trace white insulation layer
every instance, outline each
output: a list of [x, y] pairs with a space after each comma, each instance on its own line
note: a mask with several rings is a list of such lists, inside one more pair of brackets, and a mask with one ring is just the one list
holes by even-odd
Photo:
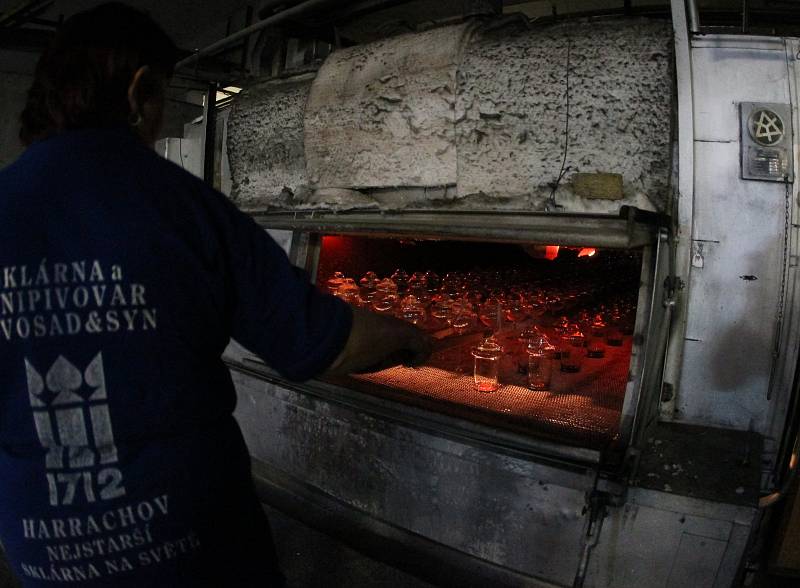
[[[332, 53], [313, 80], [271, 82], [250, 88], [238, 96], [230, 122], [229, 141], [234, 200], [244, 209], [322, 209], [451, 207], [463, 210], [544, 210], [556, 184], [555, 201], [566, 212], [616, 212], [622, 203], [652, 210], [665, 210], [670, 188], [673, 108], [672, 33], [668, 23], [640, 18], [544, 25], [470, 23], [407, 34]], [[571, 176], [577, 173], [617, 173], [624, 179], [622, 200], [591, 199], [573, 194]]]

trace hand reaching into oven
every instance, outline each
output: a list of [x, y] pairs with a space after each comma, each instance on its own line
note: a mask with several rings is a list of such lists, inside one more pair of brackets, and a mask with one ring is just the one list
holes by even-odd
[[432, 353], [433, 347], [432, 338], [422, 330], [409, 323], [390, 316], [379, 315], [360, 308], [353, 308], [353, 325], [344, 349], [325, 373], [331, 375], [376, 371], [400, 364], [415, 367], [423, 365]]

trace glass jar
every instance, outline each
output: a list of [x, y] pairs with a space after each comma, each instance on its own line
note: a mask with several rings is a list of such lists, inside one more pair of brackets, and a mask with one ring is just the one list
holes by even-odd
[[447, 321], [457, 335], [462, 334], [475, 325], [477, 317], [473, 311], [470, 303], [465, 299], [455, 300], [452, 305], [450, 314]]
[[326, 286], [329, 293], [336, 295], [337, 291], [341, 285], [344, 281], [345, 277], [342, 272], [336, 271], [326, 282]]
[[359, 280], [360, 290], [360, 299], [364, 305], [370, 305], [375, 297], [377, 290], [377, 285], [379, 281], [378, 276], [373, 271], [369, 271]]
[[452, 312], [454, 301], [448, 296], [444, 294], [437, 294], [433, 296], [430, 308], [430, 314], [435, 318], [443, 322], [447, 322]]
[[424, 322], [427, 319], [425, 307], [415, 295], [409, 295], [402, 299], [400, 307], [400, 318], [415, 325], [417, 325]]
[[544, 336], [539, 335], [530, 339], [527, 346], [528, 364], [527, 368], [528, 380], [528, 386], [531, 390], [540, 391], [546, 391], [550, 389], [552, 373], [552, 365], [554, 353], [554, 348]]
[[543, 296], [535, 294], [528, 297], [528, 310], [531, 316], [535, 321], [539, 321], [543, 315], [546, 309], [546, 302]]
[[461, 294], [463, 289], [462, 279], [458, 274], [452, 273], [447, 273], [443, 279], [439, 291], [444, 294], [454, 299], [458, 298]]
[[427, 270], [424, 275], [424, 279], [425, 285], [429, 293], [432, 294], [438, 292], [441, 286], [441, 281], [440, 277], [436, 273], [431, 270]]
[[589, 311], [584, 309], [579, 312], [575, 321], [577, 325], [584, 334], [590, 333], [591, 326], [593, 321], [593, 315]]
[[385, 278], [377, 283], [376, 288], [376, 292], [371, 304], [373, 311], [382, 314], [392, 314], [396, 309], [398, 301], [397, 286], [391, 279]]
[[474, 358], [474, 381], [475, 389], [480, 392], [487, 393], [496, 391], [499, 387], [499, 364], [502, 351], [499, 345], [492, 338], [488, 337], [482, 341], [480, 345], [472, 350], [472, 354]]
[[575, 373], [579, 372], [583, 363], [585, 336], [577, 325], [571, 325], [568, 330], [562, 338], [563, 343], [561, 347], [561, 351], [560, 358], [561, 362], [560, 369], [562, 372]]
[[569, 320], [566, 316], [562, 316], [558, 320], [553, 329], [554, 333], [553, 339], [552, 341], [556, 348], [555, 351], [555, 358], [559, 360], [562, 350], [566, 344], [564, 338], [567, 334], [571, 326]]
[[411, 276], [408, 281], [408, 288], [410, 292], [417, 290], [426, 289], [426, 276], [424, 272], [414, 272]]
[[525, 329], [521, 331], [519, 335], [519, 339], [526, 345], [530, 343], [532, 339], [539, 337], [544, 337], [543, 333], [539, 327], [535, 325], [528, 325]]
[[352, 278], [345, 278], [336, 291], [336, 296], [351, 305], [358, 306], [360, 299], [359, 294], [360, 290]]
[[386, 292], [390, 293], [397, 294], [398, 290], [397, 286], [393, 280], [389, 278], [385, 278], [377, 282], [376, 286], [376, 290], [380, 292]]
[[391, 279], [395, 284], [397, 288], [398, 293], [402, 294], [406, 291], [408, 284], [409, 277], [406, 271], [399, 268], [392, 274]]

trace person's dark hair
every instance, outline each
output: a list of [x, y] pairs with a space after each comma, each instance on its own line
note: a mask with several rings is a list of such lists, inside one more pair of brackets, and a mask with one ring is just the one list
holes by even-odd
[[34, 141], [65, 130], [84, 128], [107, 128], [126, 124], [131, 114], [127, 96], [128, 88], [135, 72], [142, 66], [149, 66], [155, 76], [169, 77], [179, 54], [173, 42], [155, 21], [145, 13], [113, 1], [76, 15], [66, 20], [38, 62], [34, 79], [21, 120], [20, 138], [25, 145]]

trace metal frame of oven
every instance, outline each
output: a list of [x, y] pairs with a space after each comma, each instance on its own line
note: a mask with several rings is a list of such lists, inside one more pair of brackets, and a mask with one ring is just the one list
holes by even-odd
[[[464, 240], [489, 242], [554, 244], [642, 250], [641, 282], [638, 297], [634, 342], [620, 426], [620, 448], [636, 448], [645, 436], [647, 427], [657, 417], [665, 347], [667, 340], [670, 307], [662, 286], [669, 273], [668, 230], [656, 224], [664, 219], [633, 209], [625, 209], [623, 216], [526, 213], [472, 213], [406, 212], [389, 215], [377, 213], [328, 213], [259, 214], [254, 217], [265, 229], [293, 231], [289, 255], [291, 262], [316, 276], [322, 233], [365, 237]], [[341, 384], [318, 380], [298, 385], [284, 380], [251, 355], [242, 360], [271, 382], [418, 428], [491, 446], [509, 447], [537, 458], [597, 466], [604, 464], [622, 474], [620, 467], [625, 460], [625, 454], [603, 455], [597, 450], [574, 446], [498, 429], [459, 418], [416, 408], [347, 388]]]

